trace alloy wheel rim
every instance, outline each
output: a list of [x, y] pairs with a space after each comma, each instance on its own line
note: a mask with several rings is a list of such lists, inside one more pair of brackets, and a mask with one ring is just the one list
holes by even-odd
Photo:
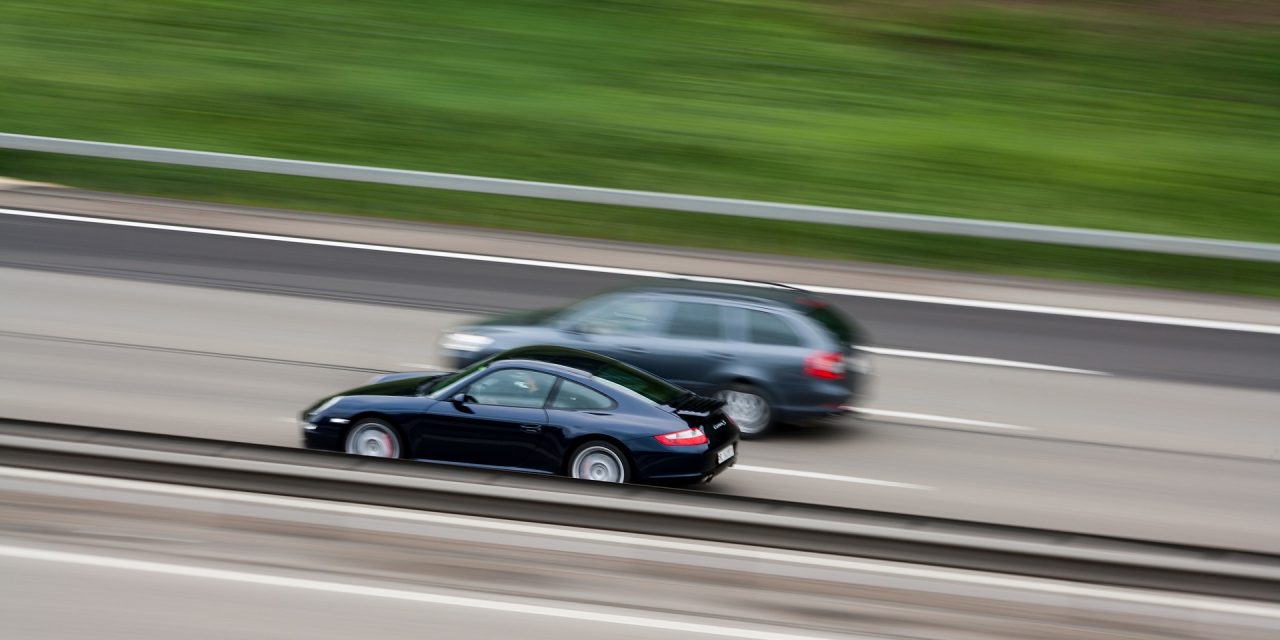
[[751, 393], [734, 390], [725, 390], [717, 393], [716, 397], [725, 402], [725, 411], [743, 433], [754, 434], [760, 432], [769, 424], [770, 411], [767, 401], [761, 396]]
[[352, 453], [365, 456], [390, 458], [399, 455], [392, 435], [378, 427], [366, 427], [355, 434], [352, 439]]
[[622, 462], [611, 452], [601, 447], [594, 447], [579, 455], [574, 468], [574, 478], [605, 482], [621, 482], [623, 473]]

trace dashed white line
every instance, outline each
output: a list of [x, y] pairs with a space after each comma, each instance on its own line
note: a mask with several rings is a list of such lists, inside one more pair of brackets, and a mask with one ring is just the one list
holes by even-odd
[[878, 409], [849, 407], [849, 409], [858, 413], [885, 418], [897, 418], [914, 421], [931, 422], [963, 426], [989, 428], [1019, 431], [1034, 431], [1035, 429], [1031, 427], [994, 422], [918, 413]]
[[1226, 599], [1154, 592], [1142, 590], [907, 564], [752, 548], [556, 526], [374, 506], [188, 486], [28, 469], [0, 467], [0, 476], [177, 496], [299, 509], [309, 511], [447, 525], [640, 547], [686, 551], [710, 555], [824, 567], [886, 575], [937, 580], [955, 583], [1007, 588], [1076, 597], [1091, 597], [1194, 610], [1255, 616], [1280, 620], [1280, 606]]
[[1055, 372], [1102, 376], [1108, 376], [1112, 374], [1099, 371], [1073, 368], [1010, 360], [965, 355], [925, 352], [890, 348], [863, 346], [859, 350], [883, 356], [945, 361], [961, 363], [1038, 370]]
[[[760, 283], [729, 278], [684, 275], [660, 271], [464, 253], [266, 234], [82, 216], [0, 208], [0, 214], [27, 217], [219, 236], [406, 254], [557, 269], [625, 275], [663, 279], [681, 279], [708, 282], [729, 283], [750, 286], [767, 286]], [[912, 294], [815, 285], [784, 283], [789, 286], [832, 295], [892, 300], [1097, 319], [1280, 335], [1280, 325], [1275, 325], [1108, 311]]]
[[819, 480], [871, 485], [897, 488], [921, 490], [935, 490], [935, 487], [893, 481], [838, 475], [816, 472], [802, 471], [745, 465], [735, 465], [733, 469], [739, 471], [777, 475]]
[[413, 602], [618, 625], [696, 634], [760, 640], [816, 640], [818, 636], [802, 635], [723, 625], [717, 625], [568, 608], [503, 600], [441, 594], [407, 590], [221, 569], [5, 545], [0, 547], [0, 555], [5, 557], [220, 581]]

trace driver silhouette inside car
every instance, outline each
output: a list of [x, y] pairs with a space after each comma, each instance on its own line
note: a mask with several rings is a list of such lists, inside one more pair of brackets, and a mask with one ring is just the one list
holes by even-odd
[[531, 371], [513, 370], [499, 375], [495, 375], [492, 379], [479, 384], [473, 393], [480, 403], [524, 407], [541, 407], [548, 391]]
[[540, 386], [535, 376], [525, 371], [518, 371], [513, 382], [513, 387], [531, 397], [539, 397]]

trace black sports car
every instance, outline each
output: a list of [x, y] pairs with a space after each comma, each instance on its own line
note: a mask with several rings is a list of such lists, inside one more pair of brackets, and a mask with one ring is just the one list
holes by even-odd
[[302, 413], [303, 441], [308, 448], [547, 474], [602, 481], [665, 484], [687, 484], [708, 481], [735, 463], [739, 430], [721, 409], [721, 401], [702, 397], [631, 366], [597, 354], [569, 348], [534, 346], [508, 350], [458, 371], [386, 374], [368, 385], [325, 398]]

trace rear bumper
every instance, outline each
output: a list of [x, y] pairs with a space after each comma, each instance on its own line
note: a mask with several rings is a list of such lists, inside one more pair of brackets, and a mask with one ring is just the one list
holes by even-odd
[[[686, 485], [707, 482], [736, 464], [739, 456], [739, 441], [735, 438], [715, 445], [700, 445], [688, 447], [666, 447], [656, 442], [652, 445], [631, 443], [631, 450], [636, 467], [634, 482], [663, 485]], [[722, 463], [717, 460], [718, 453], [731, 446], [734, 450], [734, 455]]]
[[803, 422], [848, 413], [850, 406], [856, 406], [862, 398], [861, 390], [866, 381], [866, 376], [853, 374], [851, 378], [839, 381], [824, 381], [798, 388], [783, 391], [778, 403], [774, 408], [777, 415], [783, 421]]
[[781, 407], [777, 409], [780, 419], [786, 422], [804, 422], [848, 414], [854, 411], [852, 405], [834, 402], [832, 406], [808, 407]]
[[638, 481], [647, 484], [665, 486], [682, 486], [708, 483], [714, 478], [736, 464], [736, 456], [728, 461], [708, 471], [691, 474], [668, 475], [651, 477]]

